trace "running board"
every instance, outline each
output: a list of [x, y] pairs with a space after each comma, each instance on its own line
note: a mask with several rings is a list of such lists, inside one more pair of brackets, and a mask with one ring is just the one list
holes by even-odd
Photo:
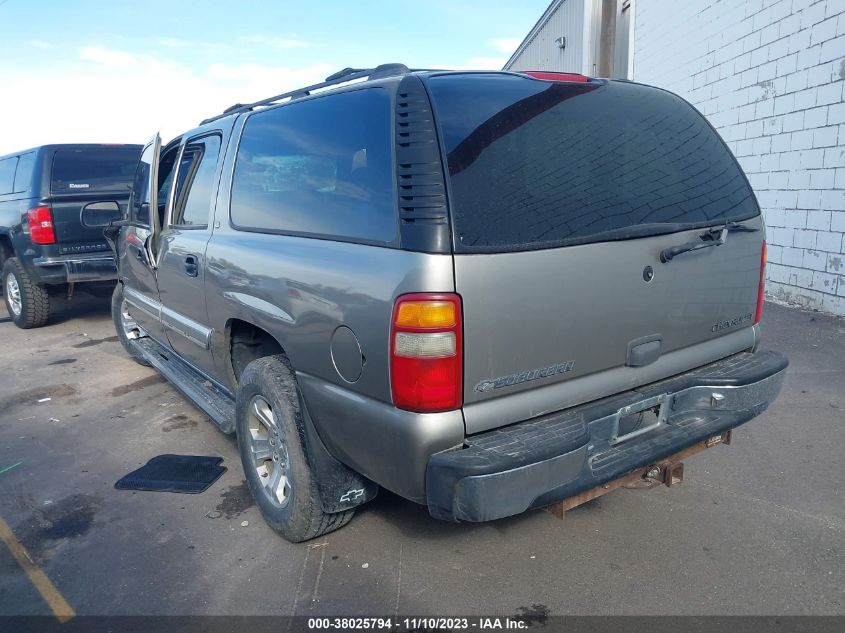
[[221, 431], [228, 434], [235, 432], [235, 411], [234, 400], [231, 395], [199, 373], [178, 357], [176, 353], [165, 348], [147, 336], [129, 341], [131, 345], [135, 346], [141, 355], [179, 391], [212, 420]]

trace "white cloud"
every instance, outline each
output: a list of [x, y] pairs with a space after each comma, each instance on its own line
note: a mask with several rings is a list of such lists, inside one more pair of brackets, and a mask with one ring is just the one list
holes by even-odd
[[53, 46], [48, 42], [38, 39], [33, 39], [28, 42], [30, 46], [40, 49], [49, 49]]
[[111, 49], [99, 46], [85, 47], [80, 52], [80, 59], [87, 61], [92, 62], [104, 68], [125, 70], [140, 66], [139, 56], [128, 52]]
[[512, 54], [518, 47], [523, 40], [519, 38], [497, 38], [489, 40], [490, 46], [496, 50], [502, 53]]
[[481, 56], [471, 58], [469, 63], [480, 70], [501, 70], [507, 61], [509, 57], [501, 57]]
[[438, 68], [456, 70], [501, 70], [504, 65], [507, 61], [508, 57], [477, 56], [471, 58], [466, 62], [462, 64], [457, 64], [434, 65], [434, 67]]
[[298, 69], [279, 66], [270, 66], [258, 64], [212, 64], [205, 69], [204, 78], [210, 85], [230, 86], [230, 92], [237, 91], [238, 96], [230, 103], [256, 101], [264, 98], [323, 81], [325, 77], [337, 70], [336, 66], [324, 63], [319, 63]]
[[294, 37], [288, 38], [272, 37], [261, 34], [254, 35], [238, 38], [241, 42], [260, 45], [278, 49], [292, 49], [309, 47], [313, 44], [307, 41]]
[[157, 42], [161, 45], [170, 48], [188, 48], [193, 46], [192, 42], [185, 40], [177, 38], [169, 37], [161, 37], [157, 38]]
[[31, 99], [25, 108], [7, 100], [0, 100], [0, 120], [15, 120], [15, 126], [9, 126], [0, 137], [0, 154], [46, 143], [77, 142], [109, 142], [144, 143], [156, 130], [160, 130], [165, 141], [196, 126], [204, 118], [218, 114], [233, 103], [253, 101], [320, 81], [336, 69], [334, 65], [319, 63], [301, 68], [255, 64], [214, 64], [196, 70], [166, 57], [134, 53], [97, 46], [82, 48], [76, 59], [71, 58], [35, 73], [8, 65], [0, 67], [0, 85], [12, 86], [23, 94], [39, 94], [47, 84], [52, 94], [62, 94], [62, 99]]

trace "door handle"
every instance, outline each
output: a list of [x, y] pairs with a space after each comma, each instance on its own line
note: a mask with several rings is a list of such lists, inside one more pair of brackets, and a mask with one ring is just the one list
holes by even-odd
[[142, 246], [132, 245], [132, 247], [135, 251], [135, 254], [138, 261], [145, 266], [149, 267], [149, 261], [147, 255], [146, 247]]
[[198, 260], [197, 256], [193, 255], [187, 255], [184, 260], [185, 270], [186, 275], [193, 277], [198, 277]]

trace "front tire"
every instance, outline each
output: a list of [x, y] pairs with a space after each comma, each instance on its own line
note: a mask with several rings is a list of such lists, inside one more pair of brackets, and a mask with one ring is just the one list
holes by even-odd
[[9, 315], [18, 327], [24, 329], [36, 328], [45, 325], [49, 317], [50, 311], [50, 300], [46, 289], [36, 283], [16, 257], [8, 258], [3, 267], [2, 278], [4, 298]]
[[112, 317], [115, 329], [119, 340], [125, 351], [139, 364], [145, 366], [150, 366], [150, 364], [130, 341], [133, 339], [138, 338], [144, 335], [143, 331], [132, 318], [128, 311], [128, 307], [123, 297], [123, 284], [118, 282], [115, 287], [112, 294], [111, 309]]
[[241, 376], [236, 401], [236, 427], [239, 450], [248, 486], [266, 522], [286, 539], [292, 542], [306, 541], [335, 530], [347, 524], [354, 514], [354, 510], [328, 514], [322, 511], [317, 484], [307, 459], [302, 435], [303, 423], [301, 403], [294, 373], [286, 356], [278, 355], [257, 359], [248, 364]]

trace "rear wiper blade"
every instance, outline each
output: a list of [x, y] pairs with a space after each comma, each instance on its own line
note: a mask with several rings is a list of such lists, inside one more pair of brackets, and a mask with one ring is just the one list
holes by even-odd
[[692, 241], [676, 246], [665, 248], [660, 253], [660, 262], [667, 263], [678, 255], [689, 252], [722, 245], [726, 241], [729, 229], [726, 225], [721, 227], [714, 227], [699, 236], [699, 241]]
[[592, 234], [579, 241], [588, 242], [594, 242], [631, 239], [636, 238], [649, 237], [678, 232], [686, 228], [684, 224], [670, 223], [647, 223], [600, 231]]
[[[656, 222], [628, 226], [600, 231], [585, 236], [569, 238], [562, 240], [559, 246], [571, 246], [583, 244], [621, 240], [626, 240], [664, 235], [699, 228], [703, 228], [699, 225], [690, 225], [690, 223], [670, 223]], [[708, 231], [719, 232], [726, 227], [729, 232], [754, 232], [760, 229], [733, 221], [709, 227], [703, 227]]]
[[725, 224], [724, 227], [730, 232], [756, 232], [760, 230], [758, 227], [751, 226], [734, 221], [732, 221]]

